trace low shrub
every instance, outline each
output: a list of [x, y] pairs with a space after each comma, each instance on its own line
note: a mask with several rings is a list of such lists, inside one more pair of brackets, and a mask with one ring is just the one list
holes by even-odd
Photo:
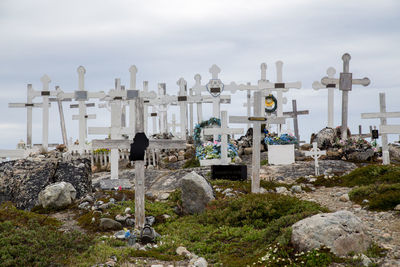
[[400, 183], [395, 184], [386, 184], [372, 185], [362, 186], [358, 188], [353, 189], [349, 194], [351, 200], [357, 203], [362, 204], [363, 200], [366, 199], [369, 201], [368, 204], [369, 209], [374, 210], [393, 210], [396, 205], [400, 204]]

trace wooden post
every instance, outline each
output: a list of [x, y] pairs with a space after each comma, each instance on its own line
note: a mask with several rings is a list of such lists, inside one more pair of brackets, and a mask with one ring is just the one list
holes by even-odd
[[[145, 218], [145, 194], [144, 171], [144, 160], [135, 161], [135, 228], [140, 229], [144, 228]], [[144, 132], [144, 124], [143, 103], [143, 99], [139, 98], [135, 98], [136, 114], [136, 133]]]
[[41, 79], [43, 86], [42, 97], [43, 95], [43, 103], [42, 124], [42, 147], [44, 151], [48, 151], [48, 142], [49, 122], [49, 94], [50, 96], [49, 87], [49, 83], [51, 82], [50, 78], [46, 75], [44, 75]]
[[[260, 193], [260, 154], [261, 132], [261, 123], [253, 123], [253, 140], [252, 163], [252, 174], [251, 193]], [[254, 92], [254, 117], [262, 117], [263, 113], [259, 103], [262, 101], [262, 92]]]
[[293, 118], [294, 127], [295, 135], [299, 143], [300, 143], [299, 129], [298, 124], [298, 115], [308, 115], [310, 111], [306, 110], [298, 111], [297, 109], [297, 105], [296, 100], [292, 100], [292, 112], [283, 112], [283, 115], [287, 115]]
[[[383, 164], [386, 164], [384, 165], [390, 164], [390, 158], [389, 154], [388, 141], [387, 134], [382, 134], [382, 154]], [[381, 113], [385, 113], [386, 111], [386, 102], [385, 93], [381, 93], [379, 94], [380, 100], [380, 111]], [[381, 119], [380, 117], [380, 125], [385, 125], [387, 124], [387, 120], [386, 117], [382, 117]]]
[[28, 106], [26, 106], [27, 110], [27, 146], [28, 148], [32, 148], [32, 105], [32, 100], [33, 98], [30, 93], [32, 90], [32, 84], [28, 84], [27, 87], [27, 102]]
[[[328, 120], [327, 127], [333, 128], [334, 126], [334, 89], [337, 87], [335, 83], [324, 85], [317, 81], [315, 81], [312, 85], [313, 89], [316, 90], [323, 89], [327, 89], [328, 91]], [[329, 67], [327, 70], [327, 78], [332, 79], [334, 79], [334, 74], [335, 76], [336, 71], [333, 67]]]
[[[144, 104], [144, 112], [143, 110], [144, 118], [144, 131], [147, 136], [149, 135], [148, 128], [148, 105], [146, 104]], [[148, 81], [143, 81], [143, 92], [147, 93], [148, 91]]]
[[[62, 98], [61, 100], [58, 96], [57, 98], [57, 102], [59, 111], [60, 119], [61, 133], [62, 131], [63, 144], [67, 146], [68, 146], [67, 135], [66, 131], [64, 115], [63, 111], [62, 102]], [[59, 86], [56, 86], [56, 91], [58, 91], [59, 90]]]

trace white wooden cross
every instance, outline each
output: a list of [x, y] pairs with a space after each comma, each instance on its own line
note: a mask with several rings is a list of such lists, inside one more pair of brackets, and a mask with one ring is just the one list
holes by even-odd
[[200, 74], [196, 74], [194, 77], [195, 83], [191, 89], [194, 93], [194, 100], [193, 102], [197, 104], [197, 122], [200, 123], [204, 120], [203, 119], [202, 104], [207, 103], [213, 103], [213, 111], [212, 113], [214, 118], [219, 118], [220, 114], [220, 104], [230, 104], [231, 97], [228, 95], [219, 95], [218, 97], [214, 97], [210, 95], [206, 96], [202, 96], [202, 92], [206, 92], [208, 91], [206, 87], [206, 85], [201, 85], [201, 80], [202, 78]]
[[[328, 120], [327, 127], [334, 128], [334, 89], [337, 87], [335, 83], [323, 85], [320, 82], [316, 81], [312, 84], [312, 86], [314, 90], [324, 89], [328, 89]], [[333, 67], [329, 67], [327, 70], [327, 78], [332, 79], [334, 79], [334, 74], [335, 76], [336, 71]]]
[[27, 87], [27, 102], [25, 103], [9, 103], [8, 106], [10, 108], [26, 108], [27, 112], [27, 138], [26, 145], [28, 148], [32, 148], [32, 108], [36, 108], [44, 106], [43, 105], [43, 103], [34, 103], [32, 102], [34, 98], [34, 97], [42, 95], [40, 91], [36, 91], [32, 89], [32, 84], [28, 84]]
[[[206, 166], [220, 164], [226, 165], [230, 163], [230, 158], [229, 158], [227, 153], [228, 149], [228, 135], [241, 134], [243, 134], [243, 129], [235, 128], [228, 128], [227, 111], [222, 111], [221, 114], [221, 127], [219, 128], [207, 128], [203, 130], [205, 135], [217, 135], [215, 136], [221, 135], [221, 159], [204, 160], [200, 160], [200, 165], [202, 166]], [[215, 138], [214, 141], [216, 140]]]
[[73, 100], [70, 98], [61, 98], [60, 95], [62, 92], [62, 91], [59, 86], [55, 86], [56, 91], [57, 93], [57, 97], [55, 98], [50, 98], [49, 101], [52, 102], [57, 102], [59, 111], [60, 118], [61, 134], [62, 132], [63, 144], [67, 146], [68, 146], [67, 132], [66, 129], [64, 113], [63, 109], [62, 102], [67, 101], [69, 102]]
[[321, 151], [318, 147], [316, 142], [313, 143], [313, 147], [310, 151], [306, 151], [305, 154], [307, 156], [309, 156], [313, 158], [315, 162], [315, 176], [319, 176], [320, 174], [319, 167], [318, 158], [323, 155], [326, 155], [326, 151]]
[[263, 100], [262, 94], [261, 90], [254, 93], [254, 108], [253, 106], [254, 113], [254, 117], [240, 116], [229, 116], [229, 123], [249, 123], [253, 124], [253, 132], [252, 163], [252, 173], [251, 180], [252, 178], [251, 189], [252, 193], [260, 193], [260, 155], [261, 133], [261, 124], [265, 124], [266, 118], [264, 114], [264, 110], [261, 108]]
[[342, 92], [342, 123], [341, 127], [342, 139], [347, 140], [348, 116], [348, 92], [352, 90], [352, 85], [355, 84], [366, 86], [370, 85], [370, 80], [366, 77], [362, 79], [353, 79], [352, 75], [349, 71], [349, 63], [351, 58], [350, 54], [346, 53], [342, 56], [343, 64], [343, 71], [340, 75], [339, 79], [324, 77], [326, 78], [322, 78], [321, 83], [324, 85], [334, 84], [339, 85], [339, 88]]
[[380, 105], [380, 113], [362, 113], [361, 116], [362, 119], [373, 119], [380, 118], [380, 124], [379, 133], [382, 137], [382, 159], [384, 165], [390, 164], [390, 160], [387, 134], [397, 133], [395, 132], [400, 133], [400, 127], [396, 127], [396, 125], [387, 125], [387, 118], [400, 118], [400, 112], [386, 112], [386, 102], [385, 93], [379, 93]]
[[[117, 140], [122, 138], [122, 135], [127, 135], [131, 136], [134, 129], [130, 128], [123, 128], [121, 124], [122, 102], [123, 99], [121, 95], [122, 90], [121, 89], [120, 79], [116, 79], [116, 90], [110, 90], [109, 94], [108, 94], [111, 99], [109, 100], [111, 108], [111, 127], [89, 127], [89, 134], [99, 135], [103, 135], [105, 134], [110, 135], [111, 140]], [[111, 158], [110, 162], [111, 164], [111, 179], [118, 179], [119, 159], [119, 151], [115, 148], [111, 148]]]
[[284, 112], [283, 115], [290, 116], [292, 119], [293, 117], [294, 129], [295, 135], [299, 143], [300, 143], [300, 138], [299, 134], [298, 121], [297, 116], [300, 115], [307, 115], [309, 114], [309, 110], [304, 110], [298, 111], [297, 109], [297, 105], [296, 100], [292, 100], [292, 111], [290, 112]]
[[177, 82], [177, 84], [179, 87], [178, 102], [180, 106], [180, 123], [181, 139], [186, 141], [187, 137], [188, 123], [187, 117], [188, 118], [187, 106], [188, 100], [187, 92], [187, 83], [184, 78], [180, 78]]
[[175, 114], [172, 114], [172, 119], [171, 123], [168, 123], [168, 126], [171, 127], [172, 133], [175, 138], [176, 136], [176, 127], [180, 125], [176, 123], [176, 118]]

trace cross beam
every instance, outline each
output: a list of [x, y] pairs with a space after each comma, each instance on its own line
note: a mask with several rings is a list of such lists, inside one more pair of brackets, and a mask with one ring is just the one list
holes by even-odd
[[304, 110], [298, 111], [297, 109], [297, 105], [296, 100], [292, 100], [292, 112], [283, 112], [283, 115], [289, 116], [292, 118], [293, 118], [294, 127], [295, 135], [299, 143], [300, 143], [299, 129], [298, 126], [298, 120], [297, 116], [300, 115], [307, 115], [309, 114], [309, 110]]
[[320, 175], [319, 168], [318, 158], [323, 155], [326, 155], [326, 151], [321, 151], [318, 147], [316, 142], [313, 143], [313, 147], [310, 151], [306, 151], [305, 154], [307, 156], [309, 156], [313, 158], [315, 162], [315, 176], [319, 176]]

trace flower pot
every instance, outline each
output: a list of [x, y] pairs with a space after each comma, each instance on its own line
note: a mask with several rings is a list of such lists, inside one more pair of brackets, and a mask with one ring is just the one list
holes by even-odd
[[291, 164], [295, 162], [295, 159], [294, 144], [288, 144], [286, 145], [268, 145], [268, 163], [271, 165], [284, 165]]

